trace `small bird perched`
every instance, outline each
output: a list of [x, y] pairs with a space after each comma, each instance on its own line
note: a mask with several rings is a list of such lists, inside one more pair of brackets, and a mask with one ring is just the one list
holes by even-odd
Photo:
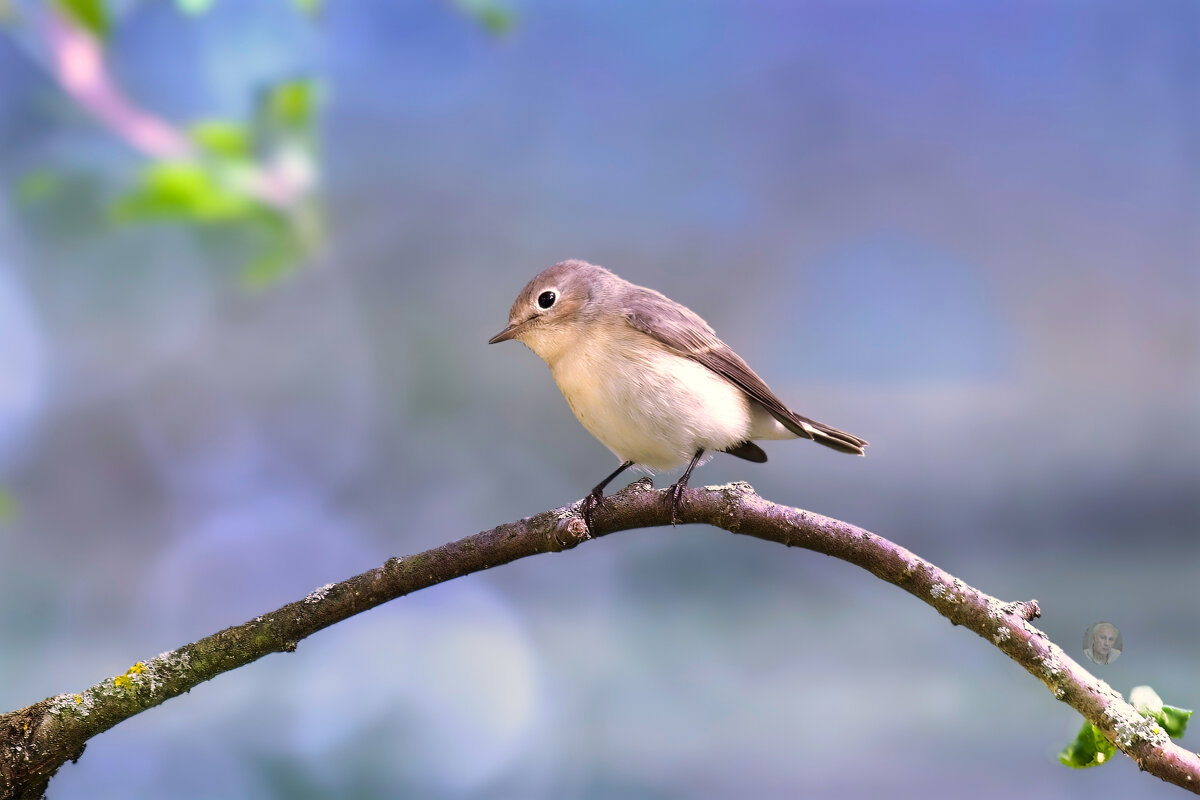
[[584, 499], [583, 515], [588, 525], [607, 484], [634, 464], [667, 471], [688, 463], [681, 479], [670, 488], [672, 522], [677, 518], [682, 495], [692, 472], [706, 451], [724, 452], [760, 464], [768, 458], [752, 440], [807, 438], [844, 453], [863, 455], [867, 441], [792, 412], [729, 346], [719, 339], [702, 317], [658, 292], [624, 280], [604, 268], [573, 259], [553, 265], [535, 276], [519, 294], [510, 310], [508, 325], [488, 343], [518, 339], [547, 363], [560, 390], [580, 423], [623, 462]]

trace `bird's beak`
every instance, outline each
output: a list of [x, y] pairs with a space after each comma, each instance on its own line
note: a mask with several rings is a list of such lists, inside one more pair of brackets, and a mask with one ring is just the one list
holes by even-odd
[[511, 323], [504, 328], [501, 332], [489, 339], [488, 344], [493, 344], [502, 342], [513, 339], [519, 334], [521, 329], [528, 320], [516, 323]]

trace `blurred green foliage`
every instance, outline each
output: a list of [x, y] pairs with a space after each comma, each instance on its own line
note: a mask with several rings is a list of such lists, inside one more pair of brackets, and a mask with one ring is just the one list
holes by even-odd
[[217, 171], [206, 165], [190, 162], [163, 161], [150, 164], [143, 171], [137, 186], [114, 205], [114, 218], [120, 222], [175, 219], [204, 223], [231, 221], [249, 217], [255, 210], [255, 204], [243, 194], [224, 187]]
[[[203, 240], [205, 230], [218, 231], [220, 237], [209, 237], [207, 243], [222, 258], [238, 262], [243, 285], [254, 288], [266, 286], [299, 268], [322, 244], [324, 223], [319, 201], [319, 147], [317, 129], [323, 94], [315, 78], [284, 79], [257, 92], [246, 120], [204, 119], [185, 128], [191, 151], [143, 164], [110, 205], [107, 222], [122, 225], [170, 222], [194, 227]], [[26, 207], [78, 205], [97, 193], [85, 177], [40, 167], [26, 174], [15, 188], [15, 198]], [[117, 20], [107, 0], [53, 0], [56, 10], [105, 45]], [[510, 31], [515, 21], [511, 12], [494, 0], [453, 0], [455, 6], [494, 36]], [[216, 0], [175, 0], [175, 8], [189, 16], [201, 16], [214, 8]], [[316, 19], [323, 9], [323, 0], [290, 0], [298, 12]], [[0, 21], [12, 10], [8, 0], [0, 0]], [[71, 188], [82, 181], [87, 191]]]
[[107, 40], [111, 26], [111, 19], [106, 3], [102, 0], [56, 0], [55, 4], [58, 9], [82, 28], [88, 31], [101, 40]]
[[455, 4], [459, 8], [488, 32], [494, 35], [502, 35], [507, 33], [515, 26], [515, 18], [511, 10], [493, 0], [456, 0]]
[[193, 141], [202, 151], [216, 157], [243, 160], [249, 159], [251, 152], [251, 143], [249, 133], [244, 126], [226, 121], [217, 120], [197, 123], [190, 128], [190, 135]]
[[24, 175], [17, 185], [15, 194], [18, 201], [24, 205], [29, 205], [43, 201], [51, 197], [58, 186], [58, 176], [51, 170], [35, 170]]
[[211, 9], [214, 0], [176, 0], [177, 7], [186, 14], [197, 15], [202, 14]]
[[315, 82], [310, 80], [289, 80], [276, 84], [262, 93], [257, 104], [255, 123], [262, 135], [294, 135], [306, 140], [311, 140], [315, 126], [318, 101], [318, 90]]
[[[211, 9], [214, 4], [215, 0], [176, 0], [177, 7], [185, 13], [193, 15], [203, 14]], [[321, 12], [324, 0], [292, 0], [292, 5], [301, 11], [311, 16], [316, 16]]]
[[293, 3], [297, 8], [311, 16], [316, 16], [320, 14], [323, 8], [323, 0], [293, 0]]
[[16, 517], [17, 504], [14, 496], [6, 489], [0, 488], [0, 525], [11, 521]]
[[321, 244], [320, 214], [316, 198], [316, 134], [318, 91], [314, 80], [292, 78], [261, 91], [249, 122], [209, 120], [193, 124], [187, 132], [196, 152], [191, 158], [154, 161], [143, 168], [134, 186], [112, 205], [112, 219], [121, 224], [168, 220], [200, 226], [230, 226], [243, 229], [241, 240], [250, 251], [243, 261], [242, 280], [247, 287], [259, 288], [285, 277]]

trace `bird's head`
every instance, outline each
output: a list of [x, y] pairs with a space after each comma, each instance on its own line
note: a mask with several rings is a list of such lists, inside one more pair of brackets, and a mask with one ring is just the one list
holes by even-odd
[[561, 353], [587, 335], [589, 326], [595, 321], [605, 299], [613, 294], [621, 280], [607, 270], [578, 260], [559, 262], [536, 275], [518, 295], [510, 310], [507, 327], [489, 340], [489, 344], [515, 339], [525, 344], [547, 363], [553, 363]]

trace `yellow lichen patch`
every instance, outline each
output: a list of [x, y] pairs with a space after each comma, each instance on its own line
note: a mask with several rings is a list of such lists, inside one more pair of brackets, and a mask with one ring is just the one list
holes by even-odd
[[138, 662], [133, 665], [122, 675], [113, 678], [113, 683], [115, 688], [122, 689], [129, 688], [132, 684], [135, 677], [140, 675], [145, 672], [146, 668], [144, 662]]
[[74, 701], [76, 705], [82, 704], [84, 700], [83, 696], [80, 694], [74, 694]]

